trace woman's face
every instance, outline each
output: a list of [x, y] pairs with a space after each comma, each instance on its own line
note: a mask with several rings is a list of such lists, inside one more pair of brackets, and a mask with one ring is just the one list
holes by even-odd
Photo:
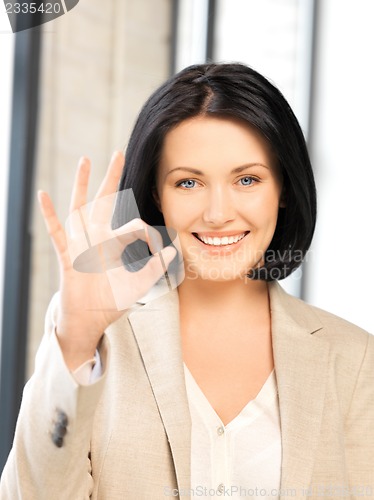
[[275, 160], [262, 136], [247, 125], [232, 119], [204, 117], [195, 117], [183, 121], [166, 135], [161, 155], [157, 179], [157, 192], [156, 197], [167, 227], [175, 229], [178, 233], [185, 265], [186, 279], [231, 280], [245, 277], [249, 270], [262, 264], [264, 254], [272, 239], [276, 226], [279, 206], [281, 202], [282, 180], [277, 168]]

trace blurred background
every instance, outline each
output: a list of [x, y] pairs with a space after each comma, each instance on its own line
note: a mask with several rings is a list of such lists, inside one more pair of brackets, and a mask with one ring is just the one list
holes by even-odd
[[76, 7], [64, 15], [40, 27], [13, 34], [5, 11], [0, 16], [0, 249], [0, 316], [2, 326], [0, 348], [0, 472], [11, 446], [23, 385], [33, 370], [35, 353], [43, 333], [44, 317], [49, 300], [58, 287], [58, 274], [55, 256], [36, 204], [36, 191], [40, 188], [50, 193], [62, 222], [67, 217], [71, 186], [78, 159], [84, 154], [93, 161], [91, 193], [98, 187], [113, 150], [125, 148], [136, 116], [148, 95], [170, 75], [189, 64], [208, 61], [244, 62], [262, 73], [280, 88], [298, 117], [308, 143], [317, 182], [319, 210], [315, 240], [302, 268], [282, 283], [294, 295], [374, 332], [373, 269], [371, 265], [373, 245], [374, 185], [374, 104], [373, 31], [374, 3], [370, 0], [172, 0], [80, 0]]

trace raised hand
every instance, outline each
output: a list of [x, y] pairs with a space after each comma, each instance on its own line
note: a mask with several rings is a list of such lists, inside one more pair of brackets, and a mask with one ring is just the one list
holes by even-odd
[[[58, 258], [60, 271], [60, 287], [59, 304], [56, 331], [67, 365], [73, 370], [86, 360], [92, 357], [99, 341], [106, 328], [123, 314], [124, 310], [132, 305], [148, 291], [164, 273], [167, 267], [176, 255], [175, 247], [167, 247], [162, 250], [162, 239], [158, 232], [139, 218], [134, 219], [117, 229], [111, 229], [111, 221], [118, 183], [124, 164], [124, 156], [118, 152], [113, 155], [104, 178], [93, 202], [87, 205], [87, 192], [90, 170], [90, 162], [86, 157], [80, 160], [74, 182], [71, 198], [68, 231], [64, 229], [56, 214], [51, 200], [47, 193], [39, 191], [38, 195], [41, 211]], [[121, 256], [126, 246], [138, 239], [146, 241], [153, 255], [140, 271], [130, 272], [122, 265]], [[87, 239], [91, 243], [87, 249]]]

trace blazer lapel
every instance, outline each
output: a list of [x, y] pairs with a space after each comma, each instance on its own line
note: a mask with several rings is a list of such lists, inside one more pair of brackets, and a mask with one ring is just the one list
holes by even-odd
[[296, 497], [303, 496], [303, 490], [308, 488], [312, 476], [315, 452], [318, 441], [325, 396], [329, 354], [329, 343], [323, 335], [323, 326], [317, 316], [308, 305], [286, 293], [277, 282], [269, 283], [269, 290], [271, 307], [273, 354], [279, 397], [282, 443], [282, 460], [281, 489], [296, 489]]
[[[190, 488], [191, 422], [185, 385], [179, 326], [179, 309], [178, 294], [175, 290], [156, 299], [137, 309], [129, 315], [129, 320], [139, 347], [146, 371], [152, 387], [169, 442], [174, 462], [179, 491], [189, 492]], [[184, 498], [189, 499], [189, 495], [183, 494]]]
[[[269, 284], [272, 330], [273, 354], [279, 397], [282, 444], [282, 456], [281, 489], [298, 489], [296, 496], [302, 495], [302, 489], [308, 488], [312, 476], [315, 452], [319, 434], [324, 403], [329, 354], [329, 344], [323, 335], [323, 326], [317, 316], [308, 305], [286, 293], [276, 281]], [[174, 290], [134, 310], [128, 317], [136, 338], [169, 441], [174, 462], [179, 491], [190, 491], [190, 440], [191, 422], [185, 385], [180, 337], [178, 291]]]

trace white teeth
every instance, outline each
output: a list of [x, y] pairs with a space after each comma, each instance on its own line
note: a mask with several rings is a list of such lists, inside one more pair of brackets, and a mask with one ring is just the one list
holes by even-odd
[[197, 234], [198, 238], [206, 244], [208, 245], [219, 246], [232, 244], [237, 242], [244, 238], [245, 234], [247, 233], [243, 233], [241, 234], [236, 236], [232, 236], [228, 237], [226, 236], [222, 238], [217, 237], [211, 238], [213, 237], [208, 237], [202, 236]]

